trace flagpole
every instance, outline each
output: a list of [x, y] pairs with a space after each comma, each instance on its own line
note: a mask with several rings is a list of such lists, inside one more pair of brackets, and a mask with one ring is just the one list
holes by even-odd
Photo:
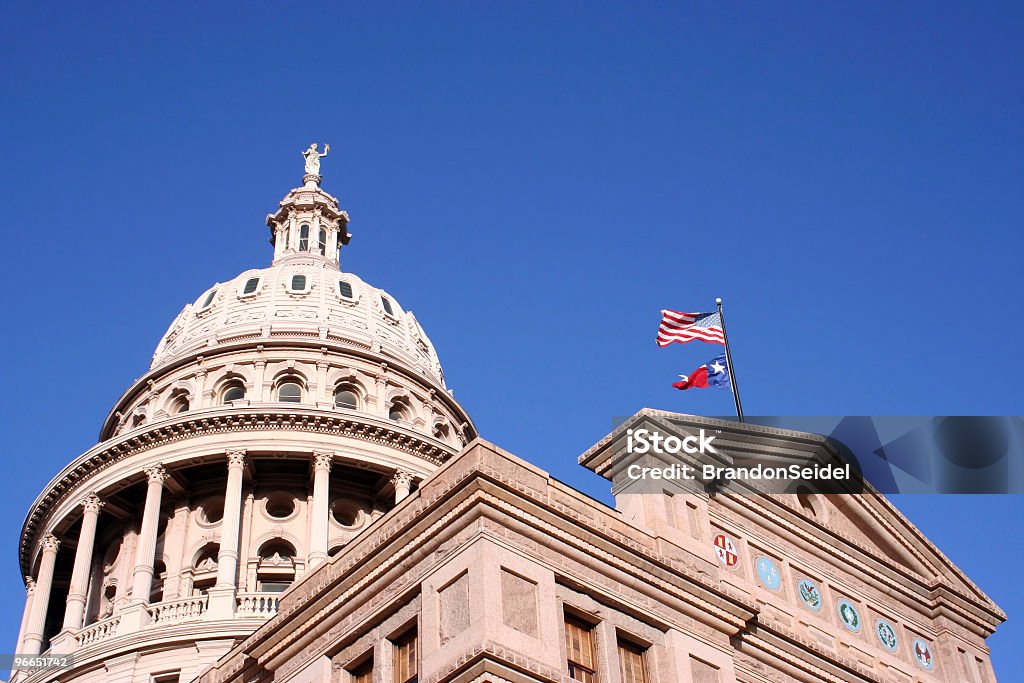
[[716, 298], [716, 302], [722, 325], [723, 334], [726, 356], [729, 372], [729, 377], [739, 422], [744, 422], [744, 417], [736, 380], [736, 374], [731, 355], [723, 309], [722, 298]]

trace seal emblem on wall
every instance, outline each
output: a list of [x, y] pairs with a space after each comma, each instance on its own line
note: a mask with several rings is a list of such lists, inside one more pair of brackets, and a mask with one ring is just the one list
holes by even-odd
[[778, 590], [781, 586], [781, 574], [776, 564], [771, 558], [762, 555], [755, 558], [755, 567], [758, 575], [763, 585], [768, 589], [774, 591]]
[[730, 568], [736, 567], [739, 560], [739, 552], [735, 543], [730, 537], [721, 533], [714, 536], [713, 543], [715, 550], [715, 554], [720, 563]]
[[915, 659], [923, 669], [930, 671], [935, 667], [935, 661], [932, 652], [928, 643], [921, 639], [917, 639], [913, 643], [912, 647]]
[[842, 599], [837, 602], [837, 610], [840, 621], [845, 626], [851, 631], [855, 633], [859, 632], [861, 628], [861, 619], [859, 613], [854, 605], [848, 600]]
[[883, 619], [877, 619], [875, 626], [876, 634], [880, 642], [887, 651], [894, 652], [898, 649], [898, 639], [894, 627], [887, 621]]
[[803, 578], [797, 583], [798, 594], [804, 605], [813, 611], [818, 612], [821, 608], [821, 594], [816, 584], [809, 579]]

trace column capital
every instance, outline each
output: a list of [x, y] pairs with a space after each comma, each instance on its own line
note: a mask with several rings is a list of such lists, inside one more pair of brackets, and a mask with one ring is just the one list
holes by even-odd
[[262, 359], [258, 359], [253, 362], [254, 367], [259, 368], [265, 368], [266, 364], [266, 360]]
[[51, 552], [56, 553], [59, 548], [61, 543], [59, 539], [51, 533], [48, 532], [43, 536], [41, 544], [44, 552], [50, 551]]
[[330, 451], [313, 451], [314, 461], [314, 470], [324, 470], [329, 472], [331, 468], [334, 456], [334, 453]]
[[167, 473], [162, 464], [158, 463], [149, 467], [148, 467], [143, 470], [146, 475], [149, 482], [152, 483], [156, 482], [162, 484], [167, 477]]
[[90, 492], [82, 501], [83, 510], [86, 512], [93, 512], [98, 513], [105, 504], [95, 492]]
[[316, 362], [316, 366], [318, 370], [324, 370], [329, 368], [330, 364], [327, 360], [320, 360]]
[[229, 468], [241, 468], [245, 466], [246, 449], [232, 449], [225, 452], [226, 454]]
[[397, 470], [394, 474], [391, 479], [392, 484], [397, 487], [404, 487], [408, 488], [412, 484], [413, 478], [413, 474], [403, 470]]

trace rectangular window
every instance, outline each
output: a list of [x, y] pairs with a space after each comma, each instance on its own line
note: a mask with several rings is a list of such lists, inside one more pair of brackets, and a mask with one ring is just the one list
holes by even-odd
[[255, 292], [259, 283], [259, 278], [251, 278], [244, 284], [243, 294], [251, 294]]
[[356, 666], [349, 671], [352, 683], [372, 683], [373, 679], [373, 660], [371, 656], [368, 660]]
[[644, 661], [644, 649], [639, 646], [627, 641], [619, 639], [618, 644], [618, 650], [622, 683], [646, 683], [647, 680], [645, 672]]
[[566, 616], [564, 624], [568, 671], [570, 679], [587, 683], [594, 683], [596, 679], [596, 665], [594, 653], [593, 630], [592, 626], [573, 618]]
[[416, 630], [412, 629], [393, 641], [394, 671], [394, 683], [415, 683], [418, 679], [417, 652], [417, 635]]
[[353, 291], [351, 286], [349, 282], [340, 279], [339, 283], [339, 292], [342, 297], [350, 299], [353, 298]]

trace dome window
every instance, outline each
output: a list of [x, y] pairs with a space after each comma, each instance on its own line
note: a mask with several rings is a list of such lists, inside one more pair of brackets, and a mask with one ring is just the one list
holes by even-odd
[[310, 225], [306, 224], [301, 224], [299, 232], [299, 236], [298, 251], [304, 252], [308, 250]]
[[211, 305], [214, 299], [216, 293], [216, 289], [212, 289], [203, 300], [200, 309], [205, 309]]
[[344, 280], [339, 280], [338, 285], [339, 289], [339, 293], [343, 298], [352, 299], [354, 298], [353, 290], [351, 284]]
[[176, 397], [172, 403], [169, 412], [172, 414], [180, 414], [188, 411], [190, 407], [189, 401], [187, 395], [181, 395]]
[[260, 282], [260, 278], [255, 277], [247, 280], [243, 288], [242, 293], [244, 295], [249, 295], [255, 293], [257, 290]]
[[389, 419], [396, 421], [403, 421], [407, 420], [405, 407], [400, 402], [394, 402], [389, 409]]
[[305, 275], [297, 274], [292, 276], [291, 280], [290, 285], [291, 290], [296, 291], [306, 291], [307, 280]]
[[327, 238], [327, 234], [325, 229], [321, 228], [319, 231], [318, 240], [318, 250], [321, 255], [326, 255]]
[[339, 387], [334, 394], [335, 406], [350, 409], [356, 409], [358, 406], [358, 399], [356, 393], [347, 387]]
[[293, 381], [286, 381], [279, 386], [278, 391], [278, 400], [284, 402], [300, 402], [302, 395], [302, 389], [300, 385]]
[[245, 390], [241, 383], [236, 382], [228, 385], [224, 390], [222, 396], [222, 403], [227, 404], [233, 401], [241, 400], [245, 398]]
[[392, 305], [389, 299], [382, 295], [381, 298], [381, 302], [384, 310], [387, 315], [394, 317], [394, 313]]
[[[266, 498], [265, 505], [266, 512], [271, 518], [278, 519], [287, 519], [294, 513], [296, 508], [294, 498], [290, 493], [278, 491], [272, 494]], [[294, 549], [269, 550], [272, 555], [275, 551], [280, 554], [282, 558], [289, 559], [294, 555]], [[265, 557], [270, 556], [260, 553]]]

